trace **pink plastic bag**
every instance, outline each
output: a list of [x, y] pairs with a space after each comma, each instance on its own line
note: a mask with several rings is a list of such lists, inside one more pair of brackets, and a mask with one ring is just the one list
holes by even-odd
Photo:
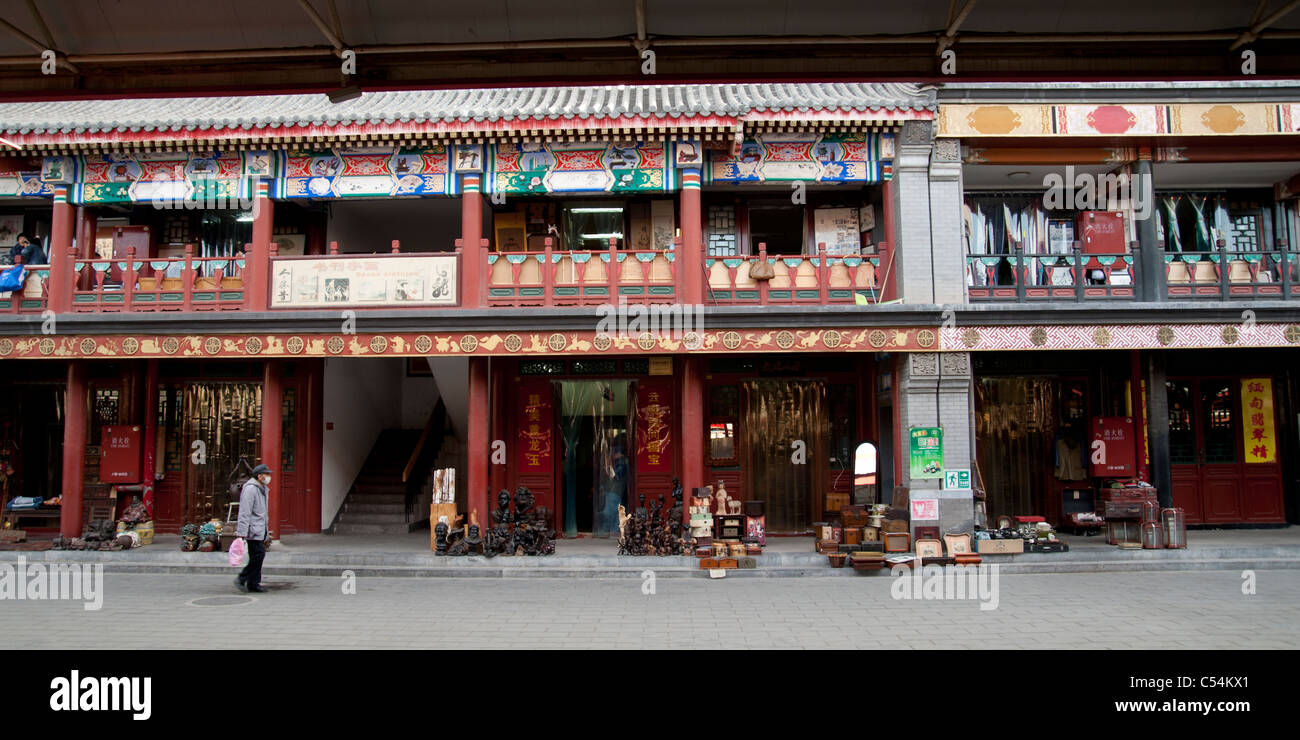
[[229, 566], [239, 566], [243, 565], [247, 551], [247, 546], [244, 538], [237, 538], [231, 544], [228, 551]]

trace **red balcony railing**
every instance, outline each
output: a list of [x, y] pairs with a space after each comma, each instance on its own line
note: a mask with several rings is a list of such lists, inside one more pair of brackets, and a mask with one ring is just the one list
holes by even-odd
[[[760, 243], [758, 256], [706, 257], [707, 290], [706, 301], [718, 304], [827, 304], [860, 302], [858, 295], [872, 303], [879, 302], [883, 276], [880, 271], [883, 243], [876, 254], [828, 256], [824, 244], [819, 244], [818, 256], [768, 256], [765, 243]], [[771, 266], [773, 275], [770, 279], [755, 278], [753, 274], [755, 267], [764, 262]]]
[[618, 250], [614, 238], [606, 251], [566, 251], [553, 249], [549, 236], [541, 252], [491, 252], [486, 257], [487, 303], [496, 306], [554, 306], [593, 305], [624, 301], [631, 303], [675, 303], [678, 299], [676, 254], [670, 250]]
[[186, 245], [184, 257], [137, 259], [133, 248], [128, 248], [126, 259], [77, 259], [73, 261], [76, 286], [72, 290], [72, 309], [78, 312], [136, 312], [175, 311], [179, 312], [236, 310], [244, 307], [246, 296], [243, 275], [245, 260], [243, 256], [195, 258], [193, 245]]
[[[22, 290], [11, 292], [0, 292], [0, 313], [42, 313], [48, 306], [50, 265], [28, 265], [26, 272], [26, 278]], [[20, 256], [15, 263], [20, 265], [22, 261]]]

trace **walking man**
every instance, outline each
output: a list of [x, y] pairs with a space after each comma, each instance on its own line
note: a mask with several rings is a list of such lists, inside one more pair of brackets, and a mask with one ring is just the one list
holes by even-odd
[[252, 476], [244, 484], [241, 490], [236, 535], [247, 540], [248, 563], [234, 581], [239, 591], [261, 593], [267, 591], [260, 586], [262, 566], [269, 538], [268, 511], [268, 492], [273, 473], [266, 464], [260, 464], [253, 469]]

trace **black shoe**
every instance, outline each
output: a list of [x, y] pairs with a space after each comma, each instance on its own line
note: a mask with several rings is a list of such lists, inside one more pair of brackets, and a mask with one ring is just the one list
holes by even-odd
[[249, 593], [249, 588], [245, 584], [241, 578], [237, 576], [235, 579], [235, 584], [238, 590], [242, 593]]
[[246, 591], [256, 593], [264, 593], [268, 591], [265, 589], [260, 586], [252, 586], [248, 587]]

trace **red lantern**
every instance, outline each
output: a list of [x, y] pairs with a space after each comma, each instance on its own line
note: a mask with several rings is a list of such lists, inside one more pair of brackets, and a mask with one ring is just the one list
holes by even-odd
[[1165, 548], [1186, 548], [1186, 534], [1185, 511], [1180, 508], [1168, 508], [1161, 511]]

